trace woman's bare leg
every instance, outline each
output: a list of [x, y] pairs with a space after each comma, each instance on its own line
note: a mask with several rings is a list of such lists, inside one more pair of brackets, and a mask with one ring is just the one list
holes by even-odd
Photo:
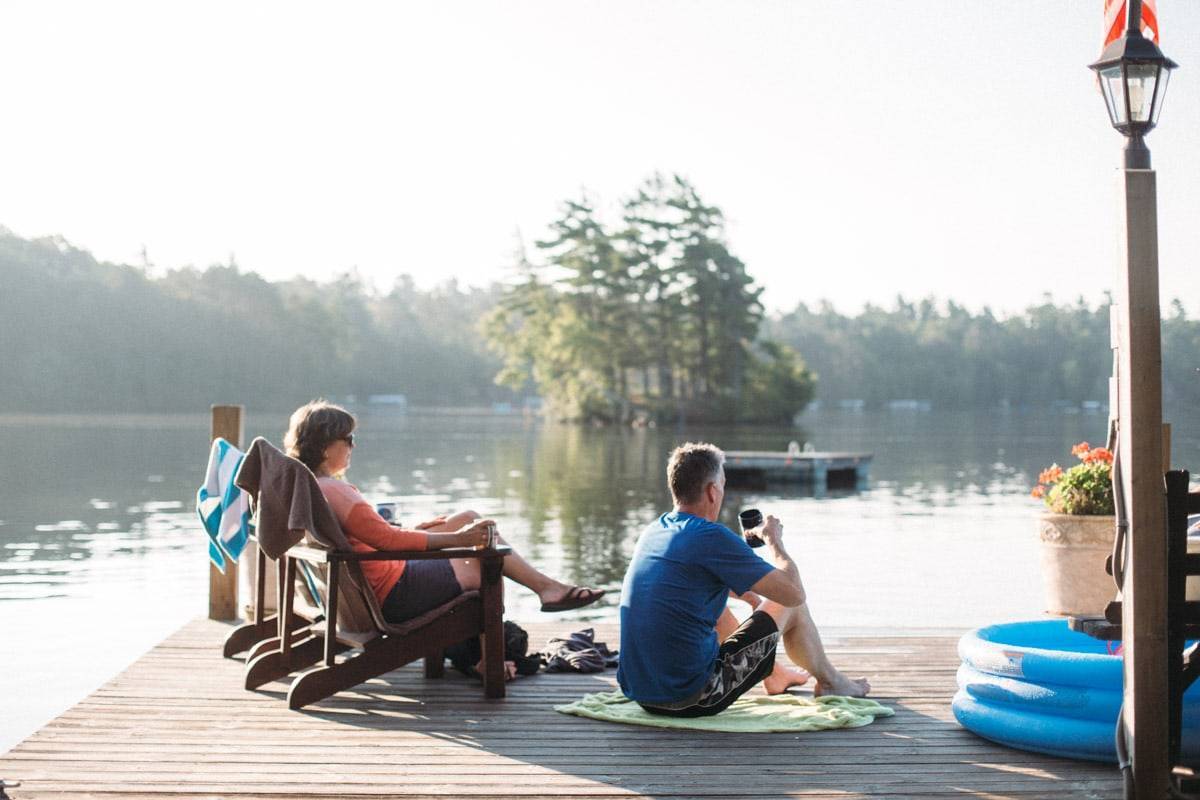
[[[514, 549], [503, 561], [503, 575], [535, 592], [543, 603], [550, 603], [562, 600], [572, 587], [548, 576], [538, 570], [526, 560]], [[479, 561], [475, 559], [451, 559], [451, 566], [460, 585], [465, 590], [479, 589], [480, 584], [480, 570]], [[451, 515], [443, 524], [429, 530], [436, 532], [455, 531], [481, 517], [476, 512], [468, 510]], [[497, 537], [500, 543], [508, 544], [503, 538]]]

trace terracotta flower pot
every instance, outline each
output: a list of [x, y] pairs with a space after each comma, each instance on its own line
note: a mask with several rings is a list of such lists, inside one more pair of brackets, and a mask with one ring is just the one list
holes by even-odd
[[1089, 516], [1046, 513], [1039, 517], [1039, 536], [1041, 543], [1041, 561], [1047, 613], [1064, 616], [1102, 615], [1108, 602], [1116, 598], [1116, 587], [1112, 577], [1105, 572], [1105, 559], [1111, 554], [1115, 535], [1115, 520], [1113, 516]]

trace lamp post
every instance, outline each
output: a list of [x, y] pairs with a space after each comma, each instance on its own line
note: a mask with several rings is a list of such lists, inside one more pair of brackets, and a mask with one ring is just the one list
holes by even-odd
[[1129, 0], [1129, 22], [1125, 35], [1115, 40], [1106, 47], [1099, 60], [1089, 67], [1097, 72], [1112, 125], [1128, 138], [1124, 165], [1126, 169], [1150, 169], [1150, 155], [1143, 138], [1157, 123], [1170, 73], [1178, 65], [1164, 56], [1156, 44], [1143, 36], [1140, 30], [1141, 0]]
[[1122, 601], [1124, 700], [1121, 724], [1127, 751], [1126, 798], [1156, 799], [1168, 796], [1172, 766], [1169, 759], [1167, 617], [1167, 560], [1161, 391], [1161, 320], [1159, 308], [1156, 183], [1144, 137], [1157, 123], [1170, 73], [1176, 65], [1141, 33], [1141, 0], [1129, 0], [1125, 35], [1109, 44], [1092, 68], [1097, 73], [1112, 125], [1128, 138], [1120, 178], [1122, 188], [1121, 251], [1117, 273], [1112, 344], [1116, 351], [1112, 416], [1116, 419], [1118, 487], [1124, 513], [1117, 523], [1128, 525]]

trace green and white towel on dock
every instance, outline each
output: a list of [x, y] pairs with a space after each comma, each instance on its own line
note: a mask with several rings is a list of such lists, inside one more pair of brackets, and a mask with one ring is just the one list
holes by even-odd
[[716, 716], [687, 718], [650, 714], [618, 691], [585, 695], [580, 701], [554, 707], [557, 712], [613, 722], [667, 728], [729, 732], [804, 732], [865, 726], [878, 717], [893, 716], [894, 710], [873, 700], [838, 696], [807, 697], [787, 694], [771, 696], [742, 697]]

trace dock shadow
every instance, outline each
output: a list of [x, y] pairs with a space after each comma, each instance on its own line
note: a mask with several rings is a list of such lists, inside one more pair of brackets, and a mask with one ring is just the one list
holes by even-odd
[[590, 675], [543, 674], [512, 683], [505, 701], [483, 701], [477, 683], [451, 673], [442, 681], [425, 681], [416, 667], [407, 667], [300, 712], [335, 725], [381, 732], [381, 746], [391, 733], [426, 754], [406, 763], [406, 769], [424, 770], [433, 783], [440, 768], [477, 762], [480, 776], [471, 793], [503, 795], [526, 792], [533, 782], [552, 795], [612, 793], [662, 798], [684, 795], [767, 798], [826, 793], [847, 797], [956, 797], [1023, 798], [1046, 796], [1121, 797], [1121, 787], [1116, 768], [1012, 750], [982, 739], [958, 726], [949, 712], [949, 700], [883, 694], [875, 698], [895, 709], [896, 715], [857, 729], [807, 733], [741, 734], [665, 729], [610, 723], [560, 714], [552, 706], [614, 688], [613, 672]]

